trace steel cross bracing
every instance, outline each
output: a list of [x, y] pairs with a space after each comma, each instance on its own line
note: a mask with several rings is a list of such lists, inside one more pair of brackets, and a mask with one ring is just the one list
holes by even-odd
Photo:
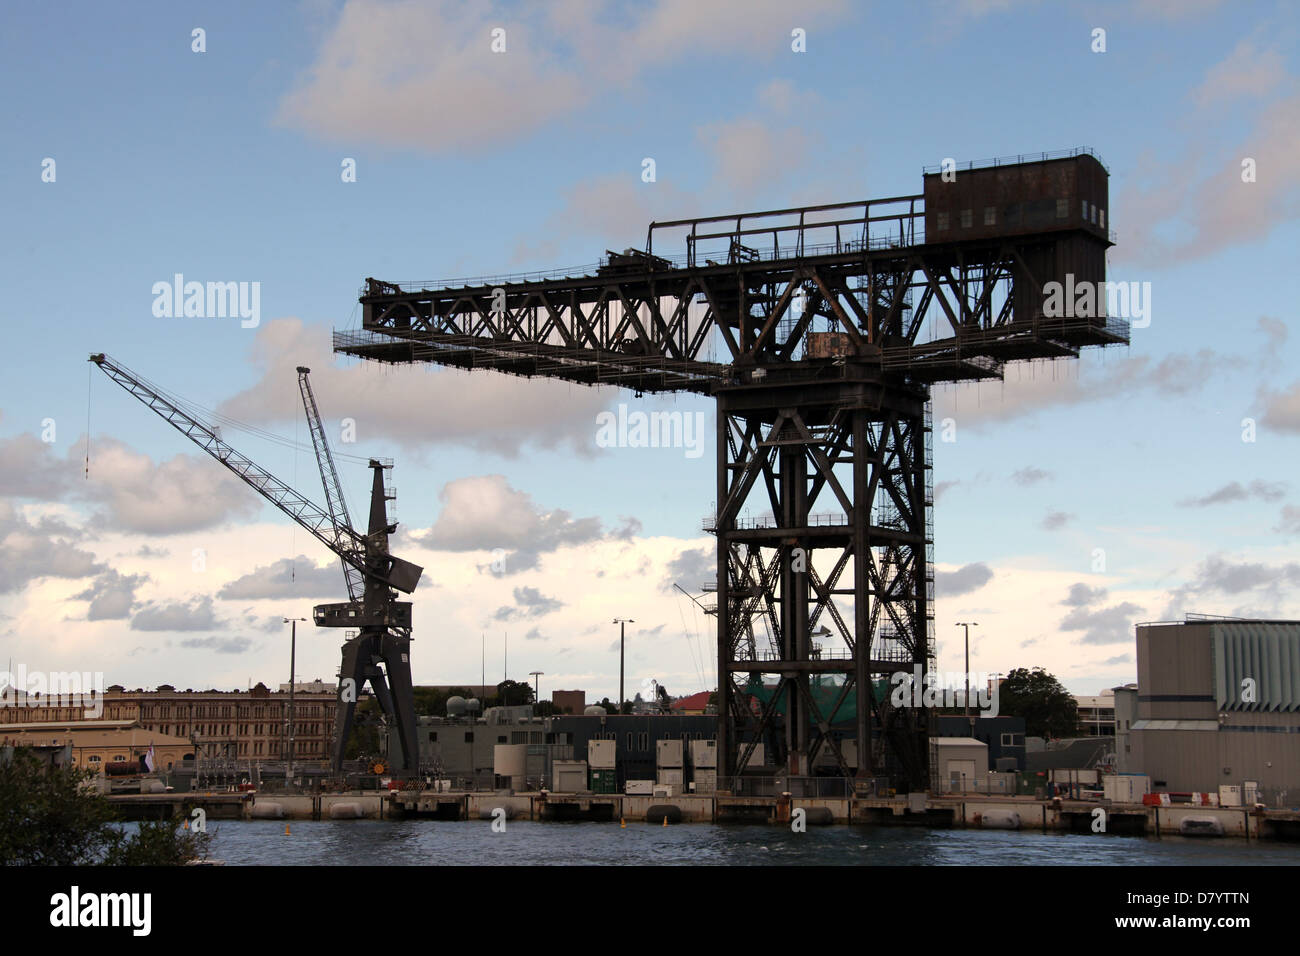
[[[915, 666], [930, 670], [934, 654], [929, 391], [933, 383], [1000, 378], [1007, 361], [1076, 357], [1081, 347], [1127, 343], [1127, 324], [1107, 317], [1050, 317], [1043, 314], [1044, 287], [1082, 243], [1104, 264], [1105, 236], [1079, 228], [944, 242], [926, 242], [920, 196], [654, 224], [644, 252], [611, 253], [598, 269], [583, 275], [530, 276], [517, 280], [402, 284], [366, 280], [362, 330], [334, 333], [335, 351], [382, 362], [424, 362], [652, 391], [685, 391], [711, 395], [718, 401], [716, 511], [705, 524], [717, 537], [717, 652], [719, 664], [719, 785], [745, 771], [760, 742], [791, 777], [823, 772], [891, 777], [904, 787], [923, 788], [929, 780], [926, 712], [896, 707], [872, 683]], [[664, 232], [685, 234], [686, 255], [664, 259]]]

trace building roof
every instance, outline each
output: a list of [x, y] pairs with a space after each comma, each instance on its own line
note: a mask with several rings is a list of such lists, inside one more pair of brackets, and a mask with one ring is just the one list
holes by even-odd
[[696, 710], [703, 711], [708, 705], [711, 692], [707, 691], [703, 691], [695, 694], [680, 698], [672, 702], [671, 709], [675, 711]]
[[149, 746], [190, 747], [191, 743], [188, 739], [145, 729], [133, 721], [101, 721], [75, 722], [58, 724], [12, 724], [0, 725], [0, 736], [17, 737], [41, 737], [31, 743], [44, 743], [48, 740], [56, 740], [59, 745], [70, 743], [76, 748], [95, 747], [121, 747], [144, 748]]

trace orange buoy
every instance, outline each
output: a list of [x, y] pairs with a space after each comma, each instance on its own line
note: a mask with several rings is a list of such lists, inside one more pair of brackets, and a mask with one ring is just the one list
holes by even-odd
[[662, 825], [666, 828], [669, 824], [667, 815], [665, 814]]
[[290, 835], [290, 825], [286, 823], [285, 831], [285, 835]]
[[626, 826], [625, 819], [621, 818], [620, 819], [620, 828], [626, 828]]

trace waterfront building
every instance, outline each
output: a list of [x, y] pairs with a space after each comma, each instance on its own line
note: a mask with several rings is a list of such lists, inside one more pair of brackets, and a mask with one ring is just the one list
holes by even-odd
[[153, 768], [158, 771], [169, 770], [194, 757], [191, 741], [145, 728], [133, 720], [74, 720], [70, 721], [34, 722], [0, 724], [0, 746], [44, 748], [69, 748], [72, 765], [102, 772], [108, 765], [131, 763], [141, 767], [140, 760], [153, 748]]
[[[81, 722], [125, 722], [158, 735], [187, 741], [189, 754], [198, 750], [226, 755], [243, 763], [281, 762], [288, 754], [290, 696], [287, 683], [276, 693], [260, 683], [248, 690], [179, 690], [164, 684], [153, 690], [128, 690], [118, 684], [106, 688], [101, 703], [94, 708], [71, 705], [52, 699], [47, 703], [25, 698], [22, 706], [7, 707], [2, 719], [9, 725]], [[329, 761], [336, 705], [335, 685], [318, 682], [294, 686], [294, 760], [305, 765]]]
[[1150, 775], [1154, 791], [1216, 793], [1222, 787], [1235, 789], [1248, 804], [1250, 793], [1267, 805], [1293, 804], [1300, 793], [1300, 621], [1243, 619], [1188, 615], [1185, 621], [1142, 624], [1136, 628], [1138, 671], [1137, 718], [1130, 729], [1130, 769]]

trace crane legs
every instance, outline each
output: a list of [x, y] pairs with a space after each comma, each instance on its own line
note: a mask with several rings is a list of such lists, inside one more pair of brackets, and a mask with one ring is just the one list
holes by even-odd
[[419, 757], [411, 673], [409, 659], [410, 638], [406, 635], [394, 633], [385, 628], [367, 627], [343, 645], [339, 681], [340, 696], [335, 718], [334, 769], [340, 772], [345, 747], [352, 728], [357, 696], [368, 681], [392, 727], [396, 730], [401, 754], [393, 757], [393, 767], [412, 774], [418, 770]]

